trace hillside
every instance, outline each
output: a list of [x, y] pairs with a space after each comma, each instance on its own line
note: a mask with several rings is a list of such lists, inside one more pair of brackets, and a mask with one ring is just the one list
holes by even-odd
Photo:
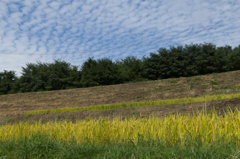
[[[90, 116], [96, 118], [108, 116], [112, 117], [120, 115], [126, 117], [129, 115], [149, 115], [154, 114], [165, 115], [169, 113], [182, 112], [182, 113], [191, 112], [192, 110], [201, 109], [205, 104], [205, 102], [189, 103], [154, 106], [155, 107], [147, 106], [143, 107], [123, 108], [110, 110], [92, 111], [80, 110], [82, 111], [59, 113], [27, 115], [22, 113], [26, 111], [61, 108], [68, 107], [93, 106], [94, 105], [120, 103], [142, 101], [150, 101], [188, 97], [197, 97], [206, 95], [235, 93], [233, 92], [240, 92], [238, 88], [233, 88], [233, 86], [240, 84], [240, 71], [232, 71], [223, 73], [197, 76], [191, 77], [186, 77], [158, 80], [124, 84], [74, 89], [43, 92], [23, 93], [0, 96], [0, 117], [1, 119], [0, 124], [11, 123], [21, 121], [35, 122], [41, 119], [44, 123], [46, 121], [67, 119], [73, 121], [86, 118]], [[206, 102], [207, 109], [215, 106], [219, 108], [237, 107], [240, 102], [240, 99], [226, 99], [228, 100], [210, 101]]]

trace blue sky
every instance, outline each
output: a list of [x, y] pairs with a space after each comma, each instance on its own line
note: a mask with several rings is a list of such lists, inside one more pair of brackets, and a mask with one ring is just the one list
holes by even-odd
[[230, 45], [234, 48], [240, 44], [240, 0], [180, 0], [150, 0], [146, 1], [140, 0], [61, 0], [57, 1], [53, 0], [0, 0], [0, 73], [4, 70], [12, 70], [16, 71], [17, 76], [21, 76], [22, 67], [26, 67], [26, 63], [47, 62], [52, 63], [54, 59], [60, 59], [75, 65], [81, 65], [90, 57], [94, 57], [94, 59], [109, 58], [114, 61], [126, 58], [128, 56], [135, 56], [140, 59], [144, 55], [148, 57], [150, 52], [156, 52], [160, 47], [168, 48], [172, 46], [196, 43], [212, 42], [218, 46]]

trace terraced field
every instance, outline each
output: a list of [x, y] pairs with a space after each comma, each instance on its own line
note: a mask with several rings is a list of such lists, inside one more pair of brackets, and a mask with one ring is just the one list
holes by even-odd
[[116, 85], [56, 91], [17, 94], [0, 96], [0, 158], [96, 158], [122, 158], [126, 159], [139, 158], [235, 158], [240, 158], [240, 120], [239, 116], [240, 92], [240, 71], [234, 71], [223, 73], [200, 76], [132, 83]]
[[9, 95], [4, 95], [0, 96], [0, 124], [12, 123], [22, 121], [35, 122], [41, 120], [44, 122], [55, 120], [59, 121], [65, 119], [69, 121], [73, 121], [84, 119], [90, 116], [93, 118], [106, 117], [114, 118], [114, 116], [122, 116], [123, 118], [134, 115], [135, 116], [143, 115], [147, 116], [152, 114], [163, 116], [170, 113], [187, 113], [201, 109], [206, 104], [207, 109], [211, 109], [214, 105], [218, 109], [224, 109], [229, 107], [233, 108], [239, 106], [239, 98], [196, 102], [172, 104], [164, 104], [160, 105], [123, 108], [104, 110], [97, 110], [93, 111], [87, 110], [80, 110], [72, 112], [60, 112], [40, 114], [24, 114], [24, 112], [30, 111], [47, 110], [52, 109], [85, 107], [110, 104], [116, 104], [136, 102], [153, 101], [165, 100], [181, 98], [196, 97], [203, 97], [207, 95], [227, 94], [238, 93], [240, 92], [240, 71], [233, 71], [230, 72], [191, 77], [186, 77], [171, 79], [167, 79], [143, 82], [104, 86], [54, 91], [29, 93], [25, 93]]

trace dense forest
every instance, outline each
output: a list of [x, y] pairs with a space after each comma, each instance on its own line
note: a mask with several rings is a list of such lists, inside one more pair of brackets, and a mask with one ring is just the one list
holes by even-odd
[[162, 79], [171, 78], [186, 77], [231, 71], [240, 70], [240, 45], [232, 50], [232, 47], [227, 45], [222, 47], [218, 47], [211, 43], [206, 43], [202, 44], [192, 44], [183, 46], [171, 47], [169, 49], [161, 48], [155, 53], [150, 53], [150, 57], [143, 56], [141, 60], [133, 56], [129, 56], [124, 59], [118, 60], [114, 63], [110, 58], [105, 58], [96, 60], [90, 57], [85, 61], [81, 67], [77, 66], [73, 66], [69, 63], [59, 60], [54, 60], [54, 63], [45, 63], [37, 62], [37, 64], [30, 63], [26, 64], [26, 67], [22, 67], [22, 75], [19, 77], [16, 76], [15, 71], [8, 71], [0, 72], [0, 95], [28, 92], [58, 90], [96, 86], [109, 85], [131, 82]]

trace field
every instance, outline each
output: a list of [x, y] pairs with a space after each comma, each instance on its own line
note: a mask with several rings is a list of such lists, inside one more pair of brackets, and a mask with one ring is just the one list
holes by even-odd
[[[130, 158], [178, 158], [174, 153], [183, 157], [187, 154], [193, 158], [212, 158], [220, 158], [232, 154], [231, 158], [239, 158], [237, 149], [240, 145], [239, 139], [240, 135], [238, 112], [232, 110], [238, 110], [240, 102], [240, 98], [195, 102], [189, 102], [174, 104], [167, 104], [100, 110], [81, 110], [69, 112], [40, 113], [34, 114], [25, 114], [29, 111], [52, 110], [61, 108], [78, 107], [87, 107], [110, 104], [116, 104], [136, 102], [167, 100], [192, 97], [193, 98], [204, 97], [213, 95], [236, 94], [240, 93], [240, 71], [234, 71], [230, 72], [190, 77], [183, 77], [179, 78], [114, 85], [44, 92], [25, 93], [0, 96], [0, 126], [0, 140], [3, 145], [8, 145], [4, 152], [0, 150], [0, 156], [6, 152], [14, 152], [14, 146], [18, 147], [22, 144], [29, 145], [37, 145], [37, 143], [47, 140], [50, 147], [47, 151], [52, 150], [51, 144], [55, 145], [60, 144], [59, 149], [64, 149], [65, 154], [59, 155], [61, 157], [71, 152], [65, 146], [69, 144], [77, 149], [99, 150], [113, 154], [118, 153], [123, 154], [134, 150], [134, 153], [124, 156]], [[160, 156], [151, 154], [157, 147], [161, 147], [170, 153]], [[133, 145], [140, 145], [131, 149], [123, 148], [129, 139]], [[156, 146], [156, 140], [148, 137], [155, 137], [160, 136], [161, 142]], [[107, 154], [105, 158], [125, 158], [122, 156], [118, 157]], [[198, 145], [210, 144], [211, 146], [202, 149]], [[31, 158], [31, 152], [24, 152], [24, 155], [29, 154], [26, 158]], [[76, 148], [80, 144], [91, 144], [86, 146]], [[203, 114], [195, 114], [204, 108]], [[139, 135], [143, 137], [142, 146], [139, 142], [141, 138]], [[89, 159], [90, 152], [83, 156]], [[104, 143], [108, 143], [108, 147], [101, 147]], [[193, 151], [192, 148], [197, 146], [198, 150]], [[95, 153], [95, 158], [103, 158], [99, 156]], [[208, 134], [202, 135], [204, 129]], [[8, 150], [9, 145], [12, 145], [12, 149]], [[94, 148], [94, 142], [99, 145]], [[143, 152], [149, 155], [141, 156]], [[214, 107], [215, 114], [211, 114]], [[226, 110], [229, 114], [224, 114]], [[61, 138], [65, 141], [60, 142]], [[91, 157], [94, 158], [93, 152]], [[116, 148], [120, 143], [120, 147]], [[209, 155], [204, 157], [204, 154]]]
[[121, 116], [126, 117], [130, 115], [138, 116], [143, 115], [152, 115], [157, 114], [161, 116], [171, 113], [188, 113], [197, 109], [201, 110], [206, 103], [207, 109], [211, 109], [214, 105], [218, 111], [218, 109], [224, 109], [230, 107], [234, 108], [240, 103], [239, 98], [233, 99], [226, 99], [222, 100], [191, 103], [186, 103], [165, 105], [127, 108], [123, 108], [108, 110], [91, 111], [81, 110], [74, 112], [63, 112], [28, 115], [22, 113], [29, 111], [73, 107], [82, 107], [99, 105], [104, 104], [111, 104], [146, 101], [153, 101], [189, 97], [199, 97], [209, 95], [239, 93], [240, 89], [236, 85], [240, 84], [240, 71], [233, 71], [224, 73], [190, 77], [186, 77], [171, 79], [167, 79], [152, 81], [134, 83], [95, 87], [75, 89], [43, 92], [27, 93], [8, 95], [4, 95], [0, 96], [0, 124], [12, 123], [22, 121], [34, 122], [40, 119], [44, 122], [56, 120], [59, 121], [63, 119], [74, 121], [84, 119], [90, 116], [93, 118]]

